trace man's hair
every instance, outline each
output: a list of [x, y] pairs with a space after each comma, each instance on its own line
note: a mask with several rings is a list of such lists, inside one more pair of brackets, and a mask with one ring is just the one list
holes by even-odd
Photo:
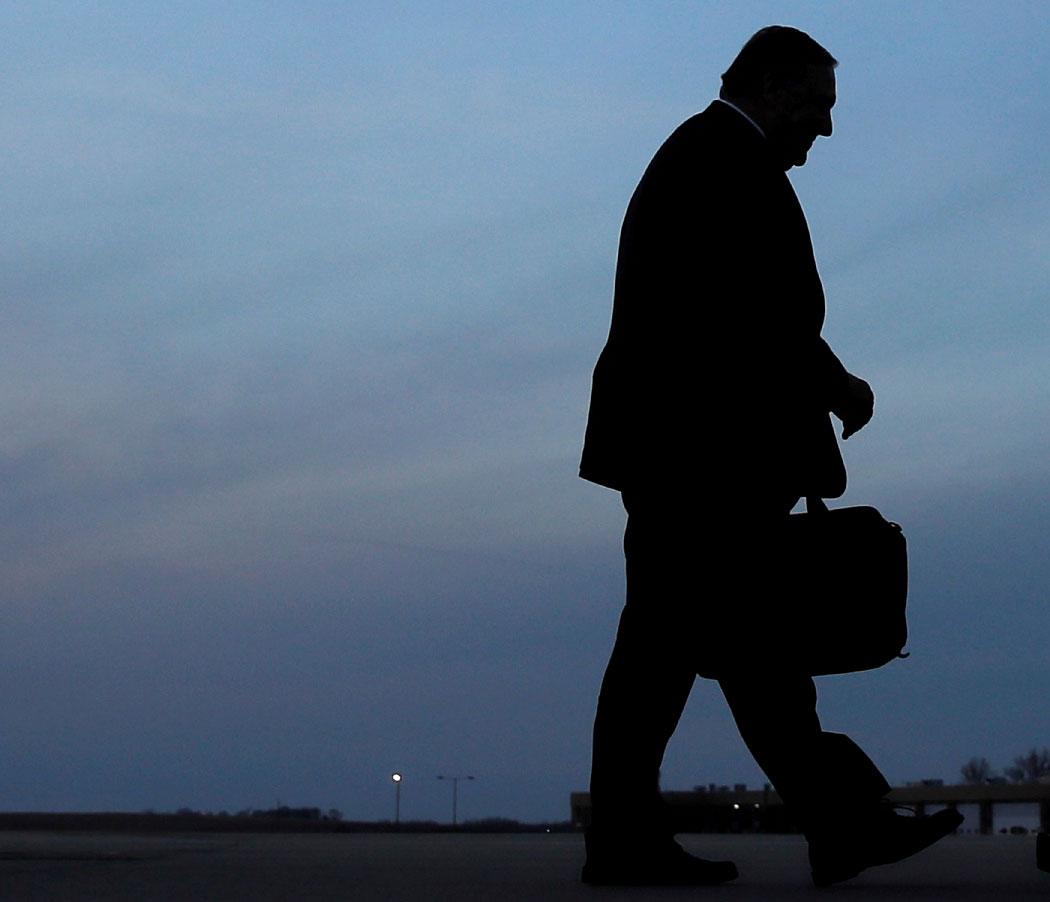
[[815, 65], [834, 68], [838, 63], [830, 53], [806, 33], [788, 26], [774, 25], [761, 29], [748, 40], [731, 65], [722, 76], [722, 96], [749, 98], [760, 96], [767, 74], [778, 80], [799, 80], [808, 66]]

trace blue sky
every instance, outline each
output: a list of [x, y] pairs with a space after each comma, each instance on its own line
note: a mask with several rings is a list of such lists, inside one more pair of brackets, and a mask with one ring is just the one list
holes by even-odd
[[[717, 93], [719, 74], [756, 28], [776, 21], [806, 29], [840, 60], [835, 133], [792, 178], [809, 218], [830, 307], [825, 336], [879, 396], [876, 420], [844, 448], [852, 479], [845, 502], [875, 504], [904, 525], [912, 553], [912, 658], [872, 674], [821, 680], [825, 725], [853, 733], [895, 781], [954, 776], [973, 754], [1002, 767], [1033, 745], [1050, 745], [1047, 693], [1050, 350], [1050, 163], [1047, 158], [1050, 13], [1044, 3], [229, 3], [5, 3], [0, 85], [5, 215], [1, 222], [0, 557], [5, 575], [0, 634], [8, 678], [0, 709], [9, 733], [0, 755], [0, 808], [15, 809], [244, 808], [280, 801], [340, 808], [351, 818], [392, 816], [391, 770], [403, 770], [402, 815], [447, 818], [448, 789], [437, 773], [475, 774], [460, 796], [462, 817], [567, 818], [569, 791], [586, 786], [593, 703], [622, 600], [621, 511], [616, 495], [575, 478], [591, 370], [607, 329], [619, 222], [635, 182], [661, 140]], [[700, 683], [665, 763], [664, 786], [760, 781], [714, 685]]]

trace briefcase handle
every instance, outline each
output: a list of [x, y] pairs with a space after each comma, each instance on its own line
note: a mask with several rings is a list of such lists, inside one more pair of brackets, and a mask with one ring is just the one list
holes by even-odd
[[828, 513], [828, 508], [823, 499], [819, 496], [806, 496], [805, 499], [807, 514]]

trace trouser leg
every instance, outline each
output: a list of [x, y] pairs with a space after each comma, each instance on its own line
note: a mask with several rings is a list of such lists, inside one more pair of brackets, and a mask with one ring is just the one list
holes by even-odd
[[684, 622], [688, 608], [681, 581], [682, 560], [680, 534], [665, 516], [639, 518], [632, 509], [624, 539], [626, 563], [627, 599], [620, 621], [614, 648], [602, 683], [594, 725], [591, 785], [592, 825], [611, 832], [664, 832], [658, 773], [666, 747], [678, 723], [696, 675], [689, 642], [682, 639], [692, 633], [692, 625]]
[[853, 816], [861, 817], [890, 791], [890, 786], [869, 757], [847, 736], [822, 730], [816, 710], [816, 691], [813, 679], [805, 675], [768, 674], [761, 676], [726, 676], [719, 681], [745, 743], [803, 830], [808, 833], [818, 830], [833, 815], [841, 821]]
[[695, 670], [668, 649], [665, 624], [662, 629], [643, 613], [628, 606], [622, 615], [616, 641], [602, 684], [594, 725], [591, 782], [592, 825], [602, 830], [643, 832], [663, 829], [659, 788], [659, 769], [668, 742], [675, 729], [695, 679]]

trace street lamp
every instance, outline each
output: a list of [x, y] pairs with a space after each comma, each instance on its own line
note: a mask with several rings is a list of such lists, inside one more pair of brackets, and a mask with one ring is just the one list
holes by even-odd
[[400, 794], [401, 784], [403, 779], [402, 774], [398, 772], [394, 772], [391, 776], [391, 780], [395, 785], [395, 824], [399, 826], [400, 816]]
[[452, 801], [452, 822], [454, 829], [457, 825], [457, 813], [458, 781], [462, 779], [474, 781], [475, 777], [471, 775], [438, 775], [437, 780], [450, 780], [453, 786]]

